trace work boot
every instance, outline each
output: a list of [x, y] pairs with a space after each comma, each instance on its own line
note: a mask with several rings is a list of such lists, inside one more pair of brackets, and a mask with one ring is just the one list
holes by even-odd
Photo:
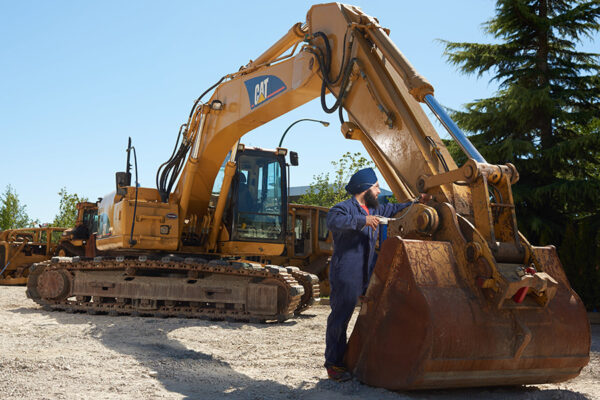
[[329, 379], [339, 382], [344, 382], [349, 380], [353, 378], [351, 374], [346, 368], [338, 366], [329, 366], [327, 367], [326, 368]]

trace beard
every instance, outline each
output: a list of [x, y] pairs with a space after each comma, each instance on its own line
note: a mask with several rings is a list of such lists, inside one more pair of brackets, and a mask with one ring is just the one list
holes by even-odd
[[377, 197], [373, 194], [371, 190], [370, 190], [366, 192], [364, 197], [365, 203], [368, 208], [374, 209], [378, 207], [379, 203]]

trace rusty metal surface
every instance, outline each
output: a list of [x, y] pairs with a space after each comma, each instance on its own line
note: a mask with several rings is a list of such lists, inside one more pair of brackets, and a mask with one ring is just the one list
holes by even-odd
[[585, 309], [580, 299], [570, 287], [553, 248], [534, 248], [546, 272], [558, 281], [557, 292], [545, 307], [534, 302], [499, 308], [461, 279], [451, 245], [446, 242], [405, 240], [395, 237], [387, 240], [384, 245], [348, 346], [347, 363], [358, 379], [370, 385], [396, 390], [535, 383], [559, 382], [575, 377], [589, 361], [590, 339], [589, 326]]
[[57, 270], [50, 270], [48, 271], [44, 271], [40, 276], [38, 280], [38, 291], [42, 297], [52, 299], [63, 299], [69, 293], [70, 283], [69, 275], [63, 271]]

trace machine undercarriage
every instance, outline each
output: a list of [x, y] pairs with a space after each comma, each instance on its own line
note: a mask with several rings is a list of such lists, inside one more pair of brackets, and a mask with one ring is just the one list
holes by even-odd
[[153, 260], [144, 255], [137, 258], [127, 258], [123, 257], [86, 259], [59, 257], [33, 266], [27, 286], [27, 295], [37, 303], [50, 309], [70, 312], [107, 313], [113, 315], [133, 315], [163, 317], [187, 317], [259, 322], [274, 321], [283, 321], [302, 311], [319, 299], [319, 279], [294, 267], [264, 266], [256, 263], [239, 261], [207, 260], [199, 258], [165, 257]]

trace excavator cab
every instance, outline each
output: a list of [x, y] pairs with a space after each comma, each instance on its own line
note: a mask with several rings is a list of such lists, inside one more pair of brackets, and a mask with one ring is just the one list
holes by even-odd
[[244, 148], [243, 151], [238, 151], [236, 160], [237, 168], [232, 184], [231, 196], [230, 207], [231, 216], [228, 221], [232, 239], [238, 241], [251, 241], [279, 243], [285, 243], [287, 212], [287, 181], [285, 163], [286, 150], [271, 151], [254, 148]]
[[[282, 249], [286, 239], [287, 219], [287, 196], [286, 149], [268, 150], [260, 148], [248, 147], [240, 144], [232, 159], [231, 152], [226, 156], [213, 186], [210, 207], [215, 211], [218, 207], [221, 198], [225, 193], [225, 203], [222, 220], [223, 228], [219, 237], [219, 243], [232, 241], [243, 247], [250, 242], [270, 244], [275, 244]], [[227, 164], [232, 161], [235, 169], [229, 182], [226, 178]], [[223, 191], [225, 185], [230, 187]]]

